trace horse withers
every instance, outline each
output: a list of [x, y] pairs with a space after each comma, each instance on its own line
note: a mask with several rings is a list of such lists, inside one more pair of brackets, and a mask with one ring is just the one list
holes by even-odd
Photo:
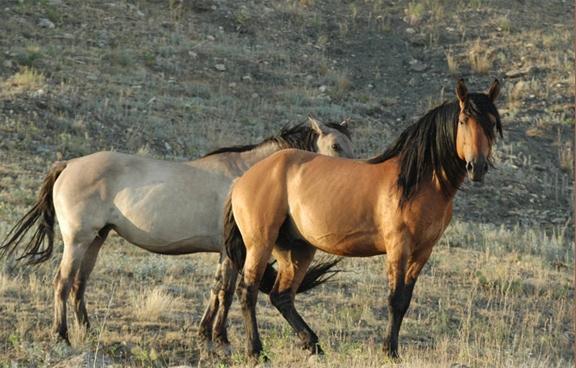
[[243, 276], [237, 289], [246, 326], [248, 354], [257, 359], [262, 349], [257, 326], [255, 309], [259, 283], [271, 255], [278, 261], [278, 275], [270, 296], [271, 301], [289, 323], [311, 354], [322, 354], [317, 336], [293, 307], [295, 294], [317, 249], [340, 256], [365, 257], [386, 254], [389, 287], [388, 308], [388, 325], [384, 347], [390, 357], [398, 358], [398, 335], [401, 323], [409, 305], [417, 278], [436, 244], [451, 220], [453, 198], [466, 176], [473, 181], [481, 181], [488, 169], [496, 133], [502, 134], [500, 118], [494, 102], [499, 93], [499, 82], [495, 80], [487, 93], [469, 93], [461, 79], [456, 88], [457, 100], [436, 107], [404, 131], [393, 145], [382, 154], [367, 161], [350, 160], [323, 156], [296, 150], [286, 150], [275, 154], [253, 166], [233, 185], [226, 211], [226, 246], [228, 255], [239, 268], [243, 268]]
[[[111, 229], [129, 242], [154, 253], [175, 255], [202, 252], [221, 252], [223, 248], [223, 207], [232, 181], [257, 162], [277, 151], [288, 148], [307, 150], [331, 156], [352, 157], [352, 145], [346, 123], [323, 123], [309, 117], [309, 124], [283, 129], [280, 135], [266, 139], [259, 144], [221, 148], [199, 159], [187, 162], [170, 162], [113, 152], [100, 152], [86, 156], [55, 163], [45, 178], [35, 205], [13, 228], [0, 248], [0, 254], [10, 254], [22, 247], [19, 258], [36, 264], [50, 259], [53, 250], [55, 221], [58, 220], [64, 244], [63, 256], [54, 283], [54, 330], [58, 337], [67, 341], [66, 302], [70, 293], [76, 318], [80, 325], [89, 326], [84, 296], [87, 281], [95, 265], [98, 253]], [[235, 286], [237, 272], [229, 261], [223, 257], [217, 273], [217, 286], [212, 290], [209, 306], [201, 322], [199, 330], [200, 337], [207, 342], [214, 340], [220, 347], [227, 349], [226, 318]], [[334, 262], [319, 265], [309, 276], [307, 289], [316, 285]], [[269, 276], [274, 280], [276, 271], [269, 265]], [[27, 240], [26, 233], [35, 227], [31, 239]]]

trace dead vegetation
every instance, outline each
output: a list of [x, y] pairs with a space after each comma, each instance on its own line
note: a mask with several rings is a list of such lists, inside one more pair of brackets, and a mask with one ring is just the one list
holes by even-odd
[[[457, 196], [454, 221], [426, 267], [400, 335], [405, 367], [563, 367], [573, 365], [572, 276], [573, 272], [571, 214], [573, 151], [573, 4], [564, 1], [507, 3], [488, 0], [476, 1], [431, 0], [326, 2], [309, 0], [257, 3], [246, 1], [7, 1], [3, 3], [4, 20], [0, 27], [0, 238], [32, 203], [47, 167], [52, 161], [108, 149], [167, 159], [193, 158], [219, 146], [253, 142], [273, 134], [285, 123], [303, 120], [310, 113], [331, 121], [351, 117], [357, 156], [368, 157], [377, 154], [415, 118], [435, 104], [453, 98], [454, 77], [464, 76], [473, 90], [497, 76], [505, 89], [498, 101], [506, 134], [495, 149], [495, 166], [482, 187], [468, 186]], [[209, 292], [217, 255], [162, 257], [141, 251], [113, 236], [102, 251], [86, 293], [93, 328], [88, 332], [72, 327], [73, 348], [52, 344], [50, 333], [53, 276], [61, 251], [39, 268], [22, 268], [4, 259], [0, 264], [0, 366], [52, 366], [97, 359], [120, 366], [155, 367], [199, 363], [195, 332]], [[385, 257], [344, 260], [345, 272], [332, 283], [299, 298], [297, 306], [317, 331], [329, 354], [319, 366], [379, 367], [386, 362], [381, 350], [387, 290], [384, 272]], [[306, 358], [296, 346], [289, 327], [262, 296], [259, 311], [266, 352], [277, 365], [299, 367]], [[244, 329], [235, 303], [230, 317], [230, 334], [235, 351], [228, 364], [241, 367]]]

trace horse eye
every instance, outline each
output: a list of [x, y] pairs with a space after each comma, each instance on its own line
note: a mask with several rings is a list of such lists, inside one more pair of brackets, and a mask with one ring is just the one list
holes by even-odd
[[334, 151], [339, 152], [341, 149], [340, 145], [338, 144], [332, 144], [331, 147]]

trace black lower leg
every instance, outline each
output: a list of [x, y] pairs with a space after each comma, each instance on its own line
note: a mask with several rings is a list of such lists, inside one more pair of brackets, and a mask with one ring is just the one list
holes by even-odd
[[308, 350], [313, 354], [323, 354], [323, 351], [321, 347], [317, 336], [302, 318], [296, 310], [295, 308], [293, 299], [290, 292], [278, 293], [272, 292], [270, 295], [271, 302], [289, 323], [303, 343], [303, 348]]
[[258, 332], [255, 309], [257, 297], [258, 287], [257, 285], [246, 285], [243, 279], [241, 280], [238, 286], [237, 291], [241, 306], [241, 307], [245, 322], [245, 326], [248, 338], [247, 341], [247, 354], [254, 358], [259, 358], [262, 351], [262, 344]]
[[415, 282], [414, 280], [405, 285], [404, 282], [399, 282], [395, 289], [390, 293], [388, 301], [388, 323], [387, 334], [384, 345], [384, 349], [391, 358], [398, 358], [398, 337], [403, 318], [408, 308], [410, 303]]

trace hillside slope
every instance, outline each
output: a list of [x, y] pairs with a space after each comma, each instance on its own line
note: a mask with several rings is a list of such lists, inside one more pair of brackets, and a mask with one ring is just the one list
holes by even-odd
[[[368, 0], [357, 1], [299, 0], [272, 1], [198, 0], [81, 1], [75, 0], [3, 0], [0, 9], [0, 238], [33, 201], [38, 187], [51, 162], [103, 150], [114, 150], [165, 159], [192, 159], [220, 146], [256, 142], [277, 132], [285, 124], [304, 121], [309, 112], [325, 120], [351, 118], [357, 157], [370, 157], [383, 151], [403, 129], [441, 101], [454, 98], [455, 79], [465, 77], [471, 91], [485, 89], [494, 78], [502, 80], [503, 92], [497, 103], [506, 129], [496, 148], [496, 164], [482, 186], [466, 185], [455, 201], [454, 223], [429, 262], [402, 333], [402, 342], [414, 364], [459, 363], [475, 366], [515, 366], [532, 359], [534, 366], [564, 366], [572, 362], [570, 347], [574, 340], [570, 315], [573, 230], [571, 226], [574, 108], [573, 3], [560, 0], [542, 1]], [[90, 308], [98, 317], [97, 327], [105, 313], [111, 285], [119, 286], [103, 345], [115, 361], [144, 366], [198, 361], [193, 327], [203, 307], [216, 257], [208, 256], [165, 258], [149, 255], [115, 238], [99, 261], [88, 292]], [[362, 274], [341, 275], [336, 283], [301, 299], [307, 319], [327, 318], [316, 327], [329, 343], [332, 361], [361, 366], [378, 365], [379, 326], [383, 327], [387, 316], [380, 311], [387, 290], [381, 274], [383, 258], [346, 261], [345, 269], [365, 268], [376, 274], [365, 279]], [[14, 269], [7, 263], [0, 279], [0, 362], [12, 359], [38, 365], [67, 357], [68, 353], [48, 352], [52, 274], [59, 257], [36, 269]], [[174, 302], [171, 313], [154, 325], [129, 317], [131, 290], [163, 285]], [[276, 360], [292, 349], [290, 334], [274, 311], [263, 302], [264, 337]], [[231, 323], [237, 348], [244, 335], [236, 308]], [[90, 335], [82, 344], [92, 349], [99, 337]], [[359, 303], [372, 295], [383, 295], [369, 305]], [[190, 285], [180, 271], [191, 272], [195, 278]], [[188, 320], [178, 331], [175, 316]], [[151, 359], [151, 348], [162, 358]], [[137, 345], [139, 353], [123, 347]], [[349, 286], [362, 285], [357, 292]]]

